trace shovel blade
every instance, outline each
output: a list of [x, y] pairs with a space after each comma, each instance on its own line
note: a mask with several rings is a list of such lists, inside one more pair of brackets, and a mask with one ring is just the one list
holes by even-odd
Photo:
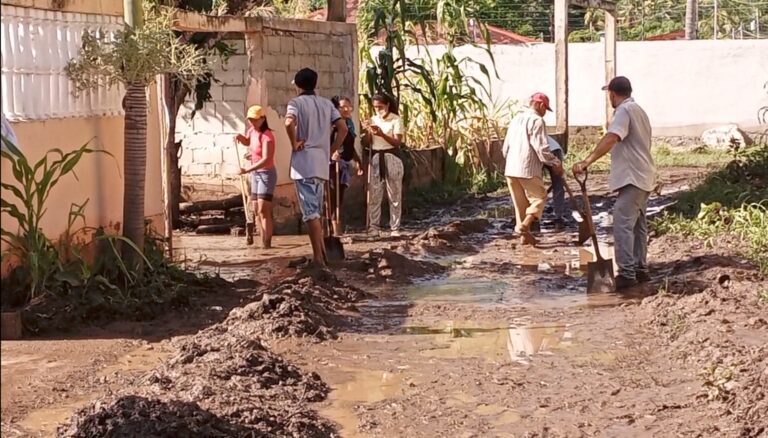
[[615, 291], [614, 275], [613, 268], [613, 263], [612, 259], [605, 259], [592, 262], [587, 263], [587, 293], [602, 293]]
[[581, 245], [591, 238], [591, 231], [586, 221], [580, 221], [578, 228], [578, 242], [577, 240], [578, 245]]
[[325, 238], [324, 237], [324, 242], [327, 260], [331, 262], [337, 262], [345, 260], [345, 254], [343, 245], [339, 237], [330, 236]]

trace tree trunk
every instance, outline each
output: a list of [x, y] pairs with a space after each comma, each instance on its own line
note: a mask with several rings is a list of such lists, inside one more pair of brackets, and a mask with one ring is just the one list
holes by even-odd
[[327, 17], [327, 21], [342, 22], [346, 22], [346, 0], [328, 0]]
[[688, 40], [693, 40], [697, 39], [698, 8], [698, 0], [687, 0], [686, 3], [685, 31], [685, 38]]
[[[132, 83], [127, 85], [126, 93], [123, 102], [125, 113], [124, 140], [124, 173], [123, 228], [123, 235], [143, 251], [145, 227], [145, 191], [147, 144], [147, 112], [146, 85], [141, 83]], [[122, 254], [124, 259], [133, 265], [137, 265], [142, 261], [134, 249], [124, 244]]]

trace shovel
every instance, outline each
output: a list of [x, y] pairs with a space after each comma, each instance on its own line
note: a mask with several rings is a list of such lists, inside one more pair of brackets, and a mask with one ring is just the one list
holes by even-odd
[[574, 177], [580, 186], [584, 202], [584, 219], [588, 227], [597, 260], [593, 262], [588, 262], [587, 267], [588, 271], [587, 284], [587, 293], [604, 292], [611, 292], [615, 290], [613, 266], [613, 259], [604, 259], [601, 255], [592, 218], [590, 203], [586, 187], [586, 182], [588, 174], [586, 169], [583, 174], [583, 179], [579, 179], [579, 174], [574, 173]]
[[[576, 220], [577, 218], [578, 226], [578, 237], [577, 244], [580, 245], [584, 244], [591, 236], [591, 230], [588, 224], [585, 219], [585, 213], [579, 208], [577, 204], [574, 196], [568, 184], [564, 181], [564, 186], [569, 196], [572, 205], [572, 209], [575, 214], [573, 215]], [[575, 216], [579, 216], [578, 218]]]
[[[331, 184], [326, 183], [325, 209], [326, 213], [326, 237], [324, 237], [325, 254], [328, 261], [333, 262], [343, 261], [345, 258], [344, 248], [340, 238], [333, 235], [332, 226], [330, 194], [329, 188]], [[336, 190], [338, 190], [338, 171], [336, 177]]]
[[[245, 175], [240, 174], [240, 186], [246, 222], [246, 239], [247, 245], [252, 245], [254, 242], [254, 234], [255, 226], [254, 219], [248, 203], [247, 184], [245, 179]], [[242, 166], [237, 141], [234, 141], [234, 148], [237, 159], [238, 168], [242, 168]]]

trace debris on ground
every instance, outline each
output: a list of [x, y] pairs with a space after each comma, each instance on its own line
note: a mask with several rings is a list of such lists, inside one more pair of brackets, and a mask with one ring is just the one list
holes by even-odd
[[201, 408], [197, 403], [177, 401], [166, 402], [159, 400], [136, 396], [125, 396], [114, 399], [99, 400], [77, 412], [69, 424], [60, 427], [57, 432], [57, 437], [66, 438], [108, 437], [119, 438], [130, 438], [134, 437], [157, 438], [174, 436], [179, 437], [229, 437], [256, 436], [253, 430], [227, 421]]
[[366, 297], [366, 293], [339, 280], [330, 271], [306, 271], [260, 290], [255, 301], [245, 306], [234, 309], [224, 321], [205, 330], [203, 336], [213, 333], [236, 333], [240, 336], [253, 339], [257, 338], [268, 339], [291, 337], [309, 337], [323, 340], [336, 337], [334, 327], [345, 322], [342, 313], [356, 310], [354, 304]]
[[[714, 256], [710, 250], [691, 250], [689, 256], [679, 261], [671, 259], [664, 278], [659, 287], [659, 293], [644, 300], [640, 308], [642, 320], [666, 341], [669, 358], [698, 373], [702, 386], [696, 403], [708, 405], [735, 424], [739, 436], [757, 437], [768, 432], [768, 345], [760, 341], [768, 335], [768, 327], [757, 314], [768, 312], [768, 303], [761, 301], [755, 286], [761, 284], [768, 285], [757, 269], [729, 252], [727, 248], [723, 248]], [[672, 256], [656, 255], [663, 265], [668, 257], [679, 258], [679, 253], [668, 249], [683, 245], [689, 247], [688, 242], [665, 236], [662, 247]]]

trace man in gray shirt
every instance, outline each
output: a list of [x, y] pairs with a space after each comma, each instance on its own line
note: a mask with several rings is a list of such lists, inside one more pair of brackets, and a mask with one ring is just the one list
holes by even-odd
[[[296, 73], [294, 81], [298, 96], [288, 102], [285, 123], [286, 129], [292, 148], [290, 175], [296, 186], [303, 220], [307, 225], [310, 240], [313, 252], [313, 262], [318, 266], [326, 266], [324, 241], [324, 234], [321, 220], [323, 205], [325, 183], [329, 178], [330, 149], [338, 150], [347, 134], [348, 129], [345, 122], [330, 100], [316, 95], [315, 90], [318, 79], [317, 73], [311, 69], [305, 68]], [[337, 134], [333, 145], [330, 144], [332, 126], [336, 128]]]
[[611, 168], [608, 188], [619, 193], [614, 206], [613, 223], [615, 255], [619, 271], [615, 281], [616, 289], [627, 289], [641, 282], [650, 281], [647, 263], [647, 230], [646, 213], [647, 201], [655, 183], [655, 170], [651, 152], [651, 127], [646, 112], [631, 98], [632, 90], [631, 83], [626, 77], [618, 76], [602, 89], [608, 91], [611, 103], [615, 110], [613, 119], [606, 133], [592, 153], [584, 160], [574, 164], [573, 173], [583, 173], [589, 166], [607, 153], [611, 152]]

